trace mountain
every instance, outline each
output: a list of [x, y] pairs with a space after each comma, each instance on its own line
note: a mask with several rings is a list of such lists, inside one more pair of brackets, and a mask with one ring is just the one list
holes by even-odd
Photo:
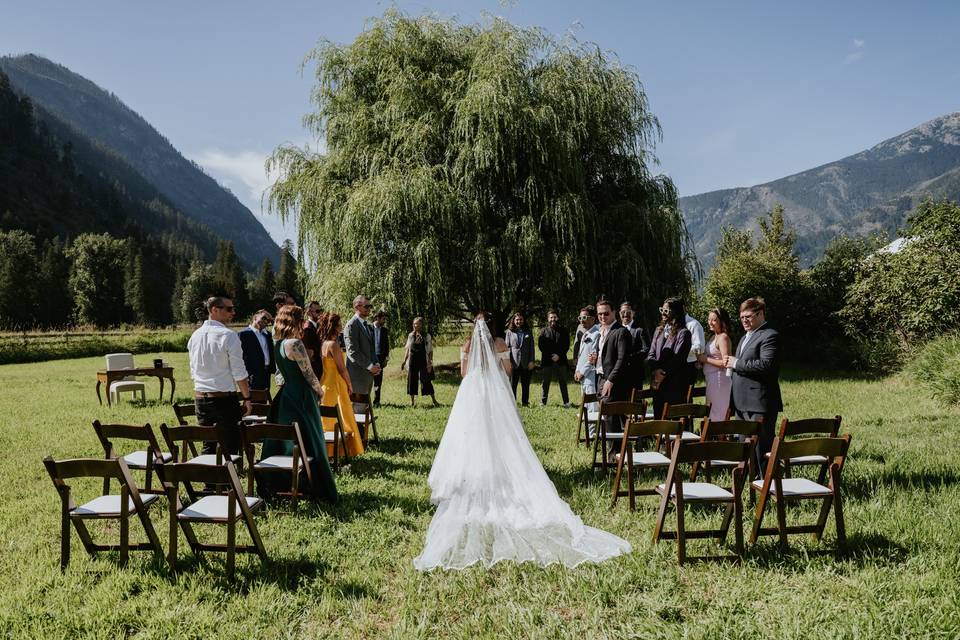
[[680, 207], [702, 264], [706, 268], [713, 262], [721, 226], [731, 225], [739, 229], [756, 228], [756, 220], [778, 203], [783, 204], [787, 219], [797, 232], [797, 248], [805, 266], [817, 260], [832, 238], [839, 234], [866, 235], [881, 231], [893, 237], [917, 202], [925, 198], [960, 200], [960, 111], [937, 118], [852, 156], [793, 175], [753, 187], [721, 190], [680, 198]]
[[144, 119], [125, 105], [119, 98], [65, 67], [35, 55], [0, 58], [0, 70], [7, 74], [14, 89], [29, 98], [39, 109], [38, 118], [59, 121], [59, 128], [69, 128], [75, 136], [87, 139], [88, 146], [99, 148], [123, 161], [174, 208], [193, 221], [208, 228], [215, 236], [233, 241], [238, 255], [246, 268], [252, 272], [266, 257], [275, 261], [279, 248], [252, 213], [233, 195], [181, 154]]

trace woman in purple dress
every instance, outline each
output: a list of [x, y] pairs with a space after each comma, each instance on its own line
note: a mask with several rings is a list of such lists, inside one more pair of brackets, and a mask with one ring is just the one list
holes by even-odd
[[711, 404], [710, 421], [718, 421], [725, 420], [730, 402], [732, 382], [732, 378], [727, 376], [723, 365], [725, 357], [733, 353], [731, 339], [729, 335], [730, 327], [730, 318], [726, 311], [716, 308], [709, 311], [708, 324], [712, 337], [706, 346], [705, 353], [698, 356], [698, 360], [703, 366], [703, 371], [706, 383], [706, 391], [707, 401]]

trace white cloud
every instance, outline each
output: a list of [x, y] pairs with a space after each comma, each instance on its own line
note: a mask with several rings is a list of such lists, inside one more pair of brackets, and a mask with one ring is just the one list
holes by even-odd
[[283, 224], [277, 215], [267, 213], [261, 206], [262, 197], [271, 183], [271, 178], [265, 170], [265, 161], [268, 154], [248, 150], [232, 153], [216, 148], [210, 148], [189, 156], [221, 184], [231, 190], [244, 205], [248, 207], [275, 241], [279, 244], [286, 238], [296, 239], [296, 224], [293, 220]]
[[856, 62], [864, 58], [866, 41], [863, 39], [853, 39], [851, 46], [853, 50], [845, 56], [843, 63], [845, 66]]

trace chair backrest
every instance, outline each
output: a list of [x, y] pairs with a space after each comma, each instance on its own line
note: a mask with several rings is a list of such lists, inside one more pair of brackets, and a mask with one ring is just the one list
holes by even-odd
[[851, 436], [847, 434], [840, 437], [822, 437], [787, 440], [777, 437], [774, 442], [771, 454], [771, 460], [788, 460], [796, 457], [817, 455], [833, 459], [834, 463], [842, 467], [849, 448]]
[[687, 391], [687, 403], [692, 403], [695, 398], [706, 398], [706, 387], [704, 386], [697, 387], [692, 385], [689, 385]]
[[194, 402], [184, 402], [182, 403], [177, 403], [173, 404], [173, 409], [178, 422], [182, 426], [189, 425], [188, 418], [192, 417], [196, 418], [196, 407]]
[[161, 433], [175, 459], [179, 461], [185, 460], [188, 455], [194, 456], [198, 455], [196, 444], [207, 442], [220, 442], [220, 449], [223, 449], [219, 429], [215, 426], [191, 425], [168, 426], [164, 423], [160, 425]]
[[672, 405], [668, 404], [664, 404], [662, 419], [666, 420], [687, 418], [691, 419], [704, 418], [708, 418], [710, 414], [710, 404], [698, 404], [689, 403], [685, 404], [678, 404]]
[[678, 436], [684, 431], [684, 426], [682, 422], [678, 420], [647, 420], [645, 421], [628, 421], [624, 427], [624, 433], [627, 438], [647, 436]]
[[249, 397], [252, 403], [258, 404], [271, 405], [272, 399], [268, 390], [258, 389], [249, 389]]
[[655, 393], [655, 389], [649, 388], [643, 389], [633, 388], [631, 391], [631, 402], [639, 402], [643, 400], [647, 400], [652, 399]]
[[260, 443], [266, 439], [270, 439], [292, 441], [302, 447], [302, 440], [298, 424], [294, 422], [290, 424], [262, 423], [243, 424], [241, 428], [241, 435], [242, 439], [245, 444], [253, 444]]
[[700, 438], [704, 441], [721, 436], [744, 436], [749, 438], [758, 436], [762, 422], [762, 418], [756, 421], [739, 420], [707, 421]]
[[784, 418], [781, 422], [779, 437], [784, 438], [790, 436], [806, 434], [827, 434], [830, 438], [837, 438], [842, 420], [841, 416], [838, 415], [833, 418], [812, 418], [792, 421]]
[[56, 461], [50, 456], [46, 456], [43, 460], [45, 466], [51, 478], [58, 487], [65, 485], [64, 480], [74, 478], [102, 478], [123, 480], [129, 476], [129, 471], [124, 461], [118, 458], [107, 459], [93, 458], [81, 458]]
[[[132, 353], [114, 353], [105, 355], [107, 370], [113, 370], [134, 369], [134, 364]], [[136, 379], [128, 375], [128, 377], [123, 378], [123, 381], [128, 381]]]
[[599, 406], [599, 410], [600, 416], [642, 416], [644, 412], [642, 404], [638, 403], [622, 401], [616, 401], [608, 402], [600, 401]]
[[582, 400], [581, 405], [584, 405], [598, 402], [598, 398], [597, 394], [592, 394], [584, 393], [582, 396]]
[[333, 418], [340, 422], [340, 415], [339, 410], [337, 405], [320, 405], [319, 410], [321, 418]]
[[672, 457], [674, 462], [679, 463], [707, 462], [720, 459], [739, 463], [744, 466], [749, 462], [752, 446], [750, 442], [727, 441], [712, 441], [708, 442], [698, 441], [685, 442], [681, 440], [674, 448]]
[[147, 443], [147, 448], [156, 456], [160, 455], [162, 451], [150, 424], [138, 425], [110, 424], [102, 424], [99, 420], [95, 420], [92, 424], [95, 432], [104, 449], [106, 457], [114, 457], [118, 456], [113, 445], [113, 440], [120, 439]]

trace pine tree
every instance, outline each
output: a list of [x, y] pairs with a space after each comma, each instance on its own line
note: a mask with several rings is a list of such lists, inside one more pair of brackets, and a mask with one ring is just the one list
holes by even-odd
[[112, 237], [108, 234], [86, 234], [78, 235], [67, 252], [72, 261], [69, 282], [74, 295], [76, 320], [81, 323], [89, 323], [99, 327], [115, 326], [124, 320], [124, 270], [127, 247], [127, 241]]
[[288, 239], [283, 242], [281, 249], [281, 256], [279, 273], [276, 282], [277, 291], [284, 291], [294, 297], [297, 302], [302, 301], [302, 289], [300, 286], [296, 261], [293, 255], [292, 242]]
[[241, 266], [232, 241], [221, 240], [218, 244], [218, 252], [212, 270], [215, 286], [231, 297], [237, 310], [237, 318], [247, 311], [248, 303], [246, 287], [246, 277]]
[[210, 266], [196, 260], [190, 266], [186, 277], [183, 282], [180, 297], [179, 317], [186, 323], [195, 323], [203, 319], [206, 315], [203, 305], [207, 297], [214, 294], [217, 287], [214, 278], [214, 269]]
[[47, 328], [52, 327], [62, 327], [70, 323], [69, 310], [73, 308], [72, 296], [68, 284], [70, 264], [63, 245], [57, 237], [43, 242], [38, 270], [37, 295], [37, 325]]
[[268, 259], [264, 259], [258, 275], [250, 284], [250, 291], [251, 309], [254, 310], [264, 308], [268, 309], [271, 307], [272, 297], [276, 290], [276, 279], [272, 268], [272, 264]]
[[175, 267], [175, 273], [173, 287], [170, 302], [174, 323], [187, 323], [191, 321], [182, 315], [182, 301], [183, 285], [189, 272], [189, 264], [184, 260], [177, 260]]
[[37, 324], [34, 290], [34, 281], [37, 266], [35, 256], [36, 252], [34, 237], [23, 230], [0, 232], [0, 324], [7, 329], [28, 329]]
[[142, 250], [138, 249], [132, 252], [132, 256], [128, 259], [127, 276], [125, 283], [125, 302], [130, 312], [132, 321], [137, 324], [144, 325], [150, 322], [147, 310], [147, 303], [146, 284], [144, 280], [144, 258]]

